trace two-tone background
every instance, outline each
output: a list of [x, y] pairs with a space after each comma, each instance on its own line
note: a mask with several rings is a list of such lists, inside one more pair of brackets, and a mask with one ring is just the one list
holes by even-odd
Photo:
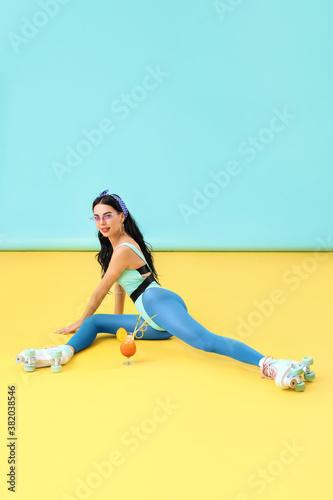
[[[7, 388], [16, 385], [17, 431], [16, 498], [85, 499], [125, 498], [150, 499], [277, 500], [294, 496], [330, 499], [331, 400], [333, 211], [332, 135], [333, 131], [332, 8], [331, 1], [289, 0], [141, 0], [20, 0], [16, 3], [4, 0], [0, 8], [1, 62], [0, 143], [1, 385], [0, 495], [14, 496], [8, 489]], [[302, 394], [278, 389], [272, 381], [262, 380], [258, 368], [194, 349], [175, 338], [159, 342], [138, 341], [134, 367], [123, 367], [118, 342], [102, 332], [92, 346], [74, 356], [59, 376], [44, 368], [28, 374], [13, 359], [24, 347], [41, 348], [70, 340], [53, 332], [78, 320], [101, 276], [94, 256], [98, 248], [94, 224], [90, 221], [92, 200], [105, 188], [121, 196], [139, 224], [146, 240], [153, 245], [157, 267], [165, 286], [181, 294], [194, 317], [216, 334], [231, 336], [270, 356], [299, 358], [314, 355], [317, 378]], [[112, 314], [115, 299], [109, 295], [97, 312]], [[127, 299], [125, 313], [135, 313], [133, 304]]]

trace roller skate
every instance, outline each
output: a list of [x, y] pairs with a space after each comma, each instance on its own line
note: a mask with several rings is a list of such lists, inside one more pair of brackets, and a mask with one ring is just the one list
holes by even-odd
[[[305, 381], [313, 381], [315, 378], [315, 372], [310, 370], [310, 367], [313, 363], [313, 357], [307, 356], [302, 358], [302, 363], [296, 361], [283, 359], [275, 360], [272, 356], [268, 356], [261, 359], [259, 363], [261, 370], [261, 377], [275, 380], [277, 386], [283, 389], [291, 388], [298, 392], [305, 391]], [[302, 379], [302, 375], [304, 375], [304, 380]]]
[[61, 372], [62, 368], [62, 365], [66, 363], [70, 360], [74, 353], [70, 346], [65, 345], [61, 345], [54, 348], [36, 349], [26, 349], [15, 357], [15, 361], [24, 365], [24, 370], [30, 372], [34, 371], [35, 368], [51, 366], [51, 372]]

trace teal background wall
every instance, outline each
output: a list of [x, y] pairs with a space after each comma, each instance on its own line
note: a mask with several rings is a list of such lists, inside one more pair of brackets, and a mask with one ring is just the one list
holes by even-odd
[[120, 195], [140, 225], [146, 239], [158, 250], [287, 250], [332, 249], [332, 132], [333, 102], [332, 95], [333, 3], [329, 1], [292, 0], [222, 1], [201, 0], [137, 1], [108, 0], [84, 1], [72, 0], [10, 1], [2, 1], [1, 30], [2, 89], [1, 94], [1, 208], [0, 249], [7, 250], [92, 250], [99, 248], [94, 226], [90, 221], [92, 200], [105, 188]]

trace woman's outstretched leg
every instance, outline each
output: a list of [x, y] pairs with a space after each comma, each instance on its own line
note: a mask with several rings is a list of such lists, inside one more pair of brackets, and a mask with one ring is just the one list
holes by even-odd
[[240, 341], [214, 334], [205, 328], [188, 314], [186, 305], [181, 297], [172, 291], [165, 289], [156, 287], [152, 287], [144, 292], [142, 297], [143, 305], [148, 315], [152, 316], [156, 314], [154, 321], [160, 326], [193, 347], [209, 352], [218, 353], [249, 364], [259, 366], [259, 361], [265, 356]]
[[[56, 349], [61, 351], [60, 364], [65, 364], [71, 359], [75, 352], [82, 350], [90, 345], [95, 339], [98, 333], [105, 333], [116, 334], [118, 328], [123, 327], [129, 332], [133, 332], [137, 322], [137, 315], [131, 315], [97, 314], [86, 318], [78, 330], [66, 344], [55, 346]], [[45, 348], [43, 349], [29, 349], [29, 356], [34, 357], [34, 365], [36, 368], [49, 366], [52, 364], [51, 360], [53, 356], [53, 348]], [[156, 330], [149, 325], [141, 338], [144, 340], [158, 340], [172, 337], [172, 335], [165, 331], [160, 331]], [[28, 355], [25, 350], [15, 357], [16, 362], [25, 365], [29, 362]], [[142, 318], [138, 326], [140, 326], [144, 321]]]
[[[98, 333], [103, 333], [116, 334], [117, 330], [121, 327], [125, 328], [129, 332], [133, 332], [136, 325], [138, 316], [137, 315], [119, 314], [95, 314], [85, 319], [81, 326], [73, 336], [73, 337], [65, 344], [74, 348], [76, 353], [89, 346], [95, 339]], [[144, 340], [155, 340], [168, 338], [173, 336], [167, 332], [165, 332], [156, 330], [149, 325], [142, 338]], [[139, 326], [145, 321], [141, 318]]]

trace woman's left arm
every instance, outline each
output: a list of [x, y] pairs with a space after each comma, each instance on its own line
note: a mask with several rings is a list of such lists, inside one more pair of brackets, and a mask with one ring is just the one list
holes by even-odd
[[114, 314], [123, 314], [126, 295], [126, 294], [125, 290], [116, 281], [114, 290], [115, 294], [115, 303]]

